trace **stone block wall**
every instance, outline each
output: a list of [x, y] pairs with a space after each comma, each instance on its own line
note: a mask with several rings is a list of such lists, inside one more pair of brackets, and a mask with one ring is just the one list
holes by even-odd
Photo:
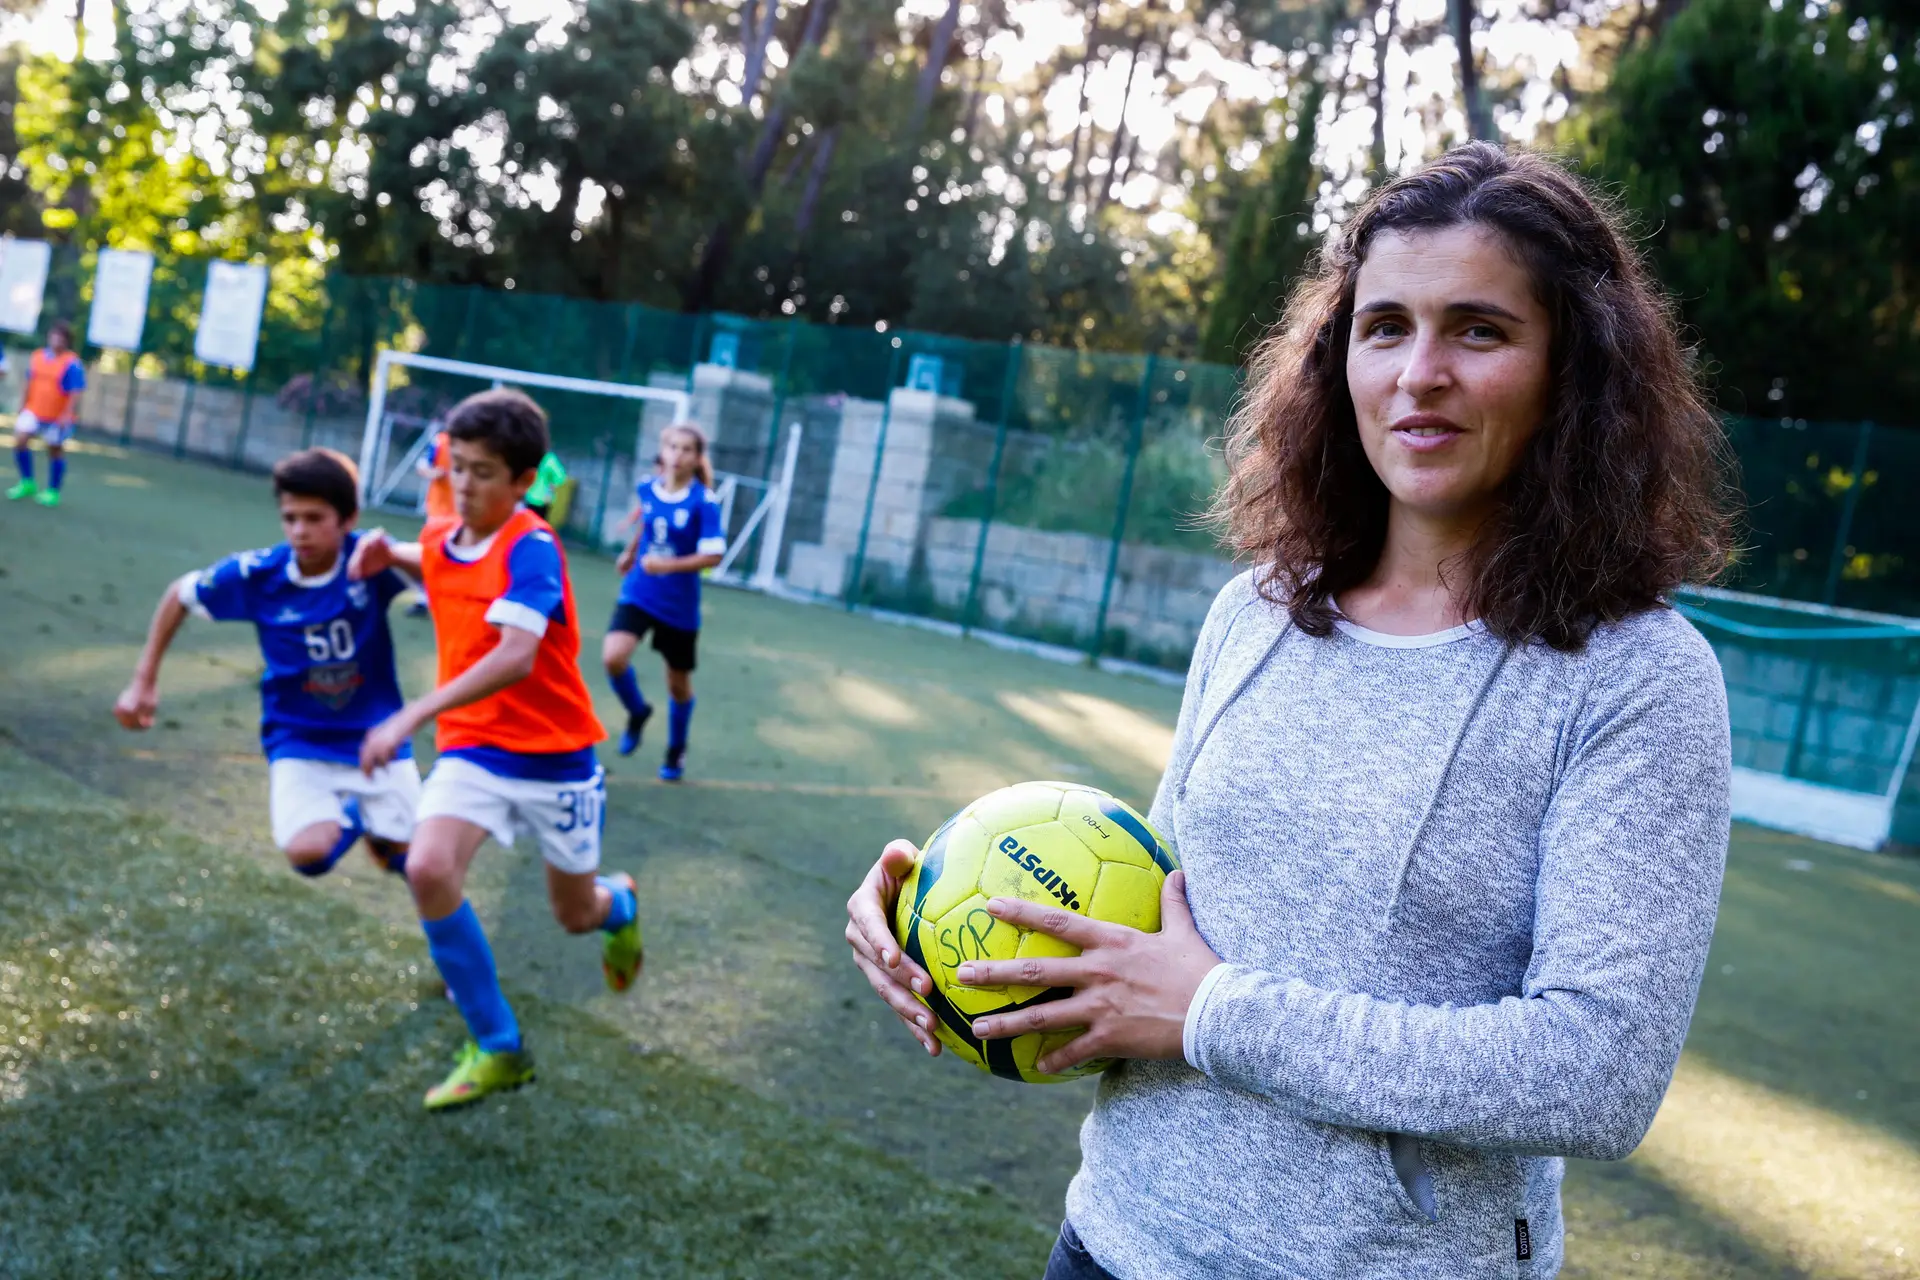
[[1867, 793], [1884, 794], [1890, 786], [1920, 695], [1920, 676], [1838, 664], [1814, 642], [1803, 653], [1783, 652], [1746, 645], [1710, 629], [1703, 629], [1716, 650], [1727, 685], [1734, 764], [1769, 773], [1786, 772], [1796, 724], [1806, 706], [1796, 776], [1806, 781]]
[[[1090, 535], [1047, 531], [997, 524], [988, 527], [975, 613], [978, 625], [1077, 644], [1091, 643], [1112, 550], [1111, 540]], [[1123, 542], [1116, 561], [1106, 626], [1125, 656], [1176, 663], [1190, 651], [1215, 594], [1238, 570], [1220, 557]], [[924, 562], [926, 579], [933, 598], [946, 608], [964, 609], [979, 543], [981, 521], [944, 518], [929, 522]]]
[[[815, 538], [794, 540], [787, 560], [790, 585], [827, 596], [844, 594], [856, 555], [860, 555], [862, 577], [886, 590], [901, 589], [913, 576], [928, 519], [957, 494], [984, 475], [991, 456], [994, 429], [975, 422], [972, 403], [918, 390], [899, 388], [884, 403], [850, 397], [842, 398]], [[860, 554], [863, 527], [866, 531], [864, 556]], [[810, 443], [806, 452], [820, 456]]]

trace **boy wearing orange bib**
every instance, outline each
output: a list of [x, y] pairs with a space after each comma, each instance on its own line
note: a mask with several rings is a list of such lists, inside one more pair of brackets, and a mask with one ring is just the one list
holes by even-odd
[[605, 735], [578, 667], [579, 625], [563, 551], [548, 525], [520, 504], [548, 447], [545, 413], [521, 392], [496, 389], [463, 400], [448, 417], [448, 470], [456, 509], [454, 520], [430, 521], [418, 543], [396, 544], [381, 530], [363, 536], [348, 573], [358, 579], [395, 565], [424, 584], [433, 616], [439, 662], [438, 687], [372, 730], [362, 742], [361, 769], [370, 772], [384, 766], [425, 722], [436, 720], [438, 758], [421, 794], [406, 870], [433, 957], [472, 1034], [451, 1075], [425, 1097], [429, 1111], [457, 1107], [534, 1080], [533, 1062], [502, 990], [486, 936], [463, 888], [468, 866], [487, 836], [510, 848], [517, 834], [532, 835], [544, 856], [554, 917], [571, 933], [604, 932], [603, 971], [615, 992], [629, 989], [643, 960], [635, 885], [630, 875], [598, 876], [606, 783], [593, 748]]
[[[42, 506], [57, 507], [65, 472], [64, 445], [73, 432], [80, 395], [86, 385], [85, 371], [78, 354], [71, 349], [71, 327], [63, 320], [51, 326], [46, 347], [33, 353], [29, 361], [25, 393], [14, 423], [15, 457], [20, 479], [5, 495], [11, 501], [33, 496]], [[35, 481], [31, 442], [37, 436], [44, 441], [49, 457], [48, 487], [41, 491]]]

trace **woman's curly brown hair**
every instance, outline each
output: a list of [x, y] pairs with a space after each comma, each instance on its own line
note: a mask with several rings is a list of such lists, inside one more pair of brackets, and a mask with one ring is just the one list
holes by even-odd
[[1263, 566], [1260, 592], [1287, 607], [1303, 632], [1325, 637], [1338, 614], [1334, 598], [1368, 579], [1384, 547], [1389, 494], [1362, 451], [1346, 370], [1357, 274], [1376, 236], [1475, 224], [1500, 236], [1531, 274], [1537, 297], [1552, 318], [1552, 389], [1545, 417], [1505, 486], [1504, 501], [1450, 576], [1458, 575], [1465, 612], [1504, 640], [1578, 650], [1594, 627], [1652, 607], [1681, 582], [1709, 580], [1728, 563], [1730, 527], [1724, 432], [1708, 402], [1670, 306], [1605, 200], [1547, 157], [1472, 142], [1379, 189], [1323, 250], [1316, 270], [1294, 290], [1281, 325], [1257, 348], [1229, 433], [1230, 478], [1214, 509], [1236, 551]]

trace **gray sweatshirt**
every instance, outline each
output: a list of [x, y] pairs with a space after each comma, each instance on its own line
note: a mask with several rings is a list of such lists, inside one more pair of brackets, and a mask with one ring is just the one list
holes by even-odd
[[1222, 960], [1198, 993], [1186, 1023], [1186, 1061], [1130, 1061], [1107, 1073], [1081, 1135], [1083, 1163], [1068, 1192], [1068, 1216], [1096, 1260], [1120, 1278], [1249, 1277], [1327, 1280], [1555, 1276], [1562, 1260], [1562, 1156], [1618, 1160], [1633, 1151], [1653, 1119], [1681, 1051], [1712, 935], [1729, 833], [1730, 740], [1723, 682], [1712, 649], [1682, 618], [1662, 608], [1598, 630], [1581, 653], [1504, 645], [1474, 625], [1415, 639], [1379, 635], [1346, 623], [1326, 640], [1290, 628], [1285, 610], [1258, 598], [1246, 573], [1219, 594], [1196, 647], [1170, 761], [1151, 815], [1178, 848], [1198, 929]]

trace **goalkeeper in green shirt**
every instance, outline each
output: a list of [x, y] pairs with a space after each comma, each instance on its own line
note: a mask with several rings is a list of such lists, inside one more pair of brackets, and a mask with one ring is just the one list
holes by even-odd
[[535, 481], [528, 490], [523, 501], [526, 507], [544, 520], [548, 519], [550, 509], [557, 491], [568, 478], [565, 467], [554, 453], [549, 450], [538, 464]]

